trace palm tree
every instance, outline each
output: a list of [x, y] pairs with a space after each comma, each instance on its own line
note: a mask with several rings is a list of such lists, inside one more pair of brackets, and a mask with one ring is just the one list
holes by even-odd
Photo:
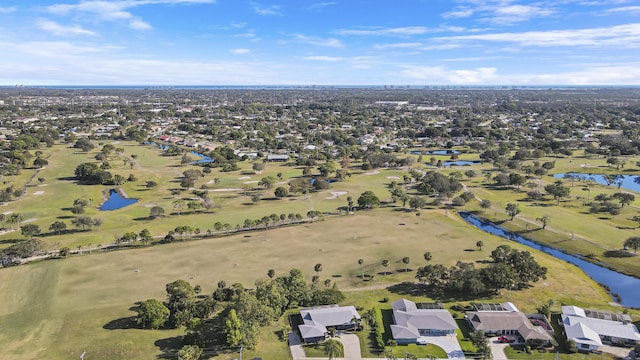
[[358, 264], [360, 265], [361, 271], [361, 276], [364, 281], [364, 273], [363, 268], [364, 260], [362, 259], [358, 259]]
[[314, 272], [315, 270], [318, 276], [319, 276], [320, 272], [323, 270], [322, 265], [321, 263], [317, 263], [314, 267]]
[[482, 240], [480, 240], [476, 242], [476, 245], [479, 249], [481, 251], [484, 244]]
[[385, 269], [384, 270], [384, 274], [386, 277], [387, 272], [386, 269], [389, 265], [389, 260], [385, 259], [386, 260], [382, 260], [382, 265]]
[[408, 265], [410, 262], [410, 257], [403, 257], [402, 261], [405, 265], [405, 273], [408, 272]]
[[325, 342], [325, 350], [328, 356], [328, 359], [334, 359], [338, 357], [343, 357], [344, 355], [344, 350], [342, 344], [338, 340], [332, 339], [330, 339]]

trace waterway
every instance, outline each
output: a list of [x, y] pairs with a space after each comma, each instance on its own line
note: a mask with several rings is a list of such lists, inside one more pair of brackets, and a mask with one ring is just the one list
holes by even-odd
[[115, 189], [109, 189], [109, 198], [100, 206], [99, 210], [103, 211], [116, 210], [125, 207], [134, 203], [138, 202], [138, 199], [125, 198]]
[[424, 153], [424, 155], [447, 155], [460, 154], [460, 151], [456, 150], [448, 150], [445, 149], [441, 150], [429, 150], [425, 151], [421, 150], [412, 150], [408, 153], [416, 155], [420, 155]]
[[557, 258], [568, 262], [577, 266], [598, 283], [605, 285], [610, 289], [611, 293], [619, 296], [621, 305], [634, 308], [640, 308], [640, 279], [614, 271], [602, 266], [584, 260], [580, 257], [568, 254], [556, 249], [541, 245], [517, 234], [512, 233], [497, 225], [488, 221], [484, 221], [470, 213], [466, 212], [459, 212], [459, 215], [468, 223], [484, 231], [519, 243], [544, 252]]

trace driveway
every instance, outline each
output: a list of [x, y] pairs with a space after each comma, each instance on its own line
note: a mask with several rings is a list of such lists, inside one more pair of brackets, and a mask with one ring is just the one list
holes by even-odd
[[301, 340], [299, 336], [296, 332], [290, 332], [288, 336], [288, 341], [292, 358], [295, 360], [301, 359], [305, 359], [306, 357], [302, 344]]
[[508, 360], [508, 359], [505, 354], [504, 349], [510, 345], [506, 343], [502, 343], [498, 342], [498, 337], [493, 337], [488, 339], [489, 346], [491, 350], [493, 360]]
[[359, 338], [354, 334], [342, 333], [338, 335], [338, 340], [343, 344], [344, 352], [344, 358], [349, 360], [354, 359], [361, 359], [361, 351], [360, 347]]
[[465, 359], [464, 354], [455, 335], [448, 335], [444, 336], [422, 336], [421, 338], [425, 340], [429, 343], [436, 345], [442, 348], [446, 352], [449, 359]]
[[618, 347], [607, 345], [603, 345], [602, 347], [602, 351], [608, 353], [612, 354], [620, 358], [621, 359], [634, 359], [633, 349], [630, 348]]

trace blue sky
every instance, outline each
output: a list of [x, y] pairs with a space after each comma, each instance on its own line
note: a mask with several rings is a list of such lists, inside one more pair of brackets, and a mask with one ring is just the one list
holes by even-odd
[[51, 85], [357, 85], [640, 85], [640, 2], [636, 0], [549, 0], [533, 1], [501, 0], [273, 0], [0, 0], [0, 85]]

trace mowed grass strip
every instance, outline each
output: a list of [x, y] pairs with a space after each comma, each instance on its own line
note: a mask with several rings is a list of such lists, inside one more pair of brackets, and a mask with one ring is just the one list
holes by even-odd
[[[383, 288], [401, 282], [414, 282], [415, 269], [424, 264], [423, 253], [430, 250], [433, 254], [432, 262], [453, 265], [457, 260], [472, 261], [488, 259], [489, 251], [505, 241], [465, 225], [460, 218], [453, 215], [446, 216], [443, 211], [425, 211], [417, 222], [414, 213], [397, 212], [392, 209], [381, 209], [304, 225], [240, 234], [227, 237], [154, 246], [132, 250], [77, 256], [62, 260], [50, 260], [0, 271], [0, 310], [0, 322], [5, 328], [0, 339], [0, 346], [11, 350], [0, 356], [9, 359], [64, 359], [74, 356], [82, 348], [95, 359], [152, 359], [167, 353], [164, 347], [171, 338], [183, 334], [182, 330], [163, 330], [153, 331], [130, 328], [134, 312], [129, 309], [137, 302], [150, 298], [165, 299], [165, 284], [180, 278], [202, 286], [204, 293], [211, 293], [220, 279], [229, 283], [240, 282], [250, 288], [257, 278], [266, 278], [267, 269], [275, 268], [277, 276], [284, 275], [292, 268], [302, 269], [309, 279], [315, 274], [313, 268], [316, 263], [322, 263], [321, 282], [327, 277], [347, 291], [348, 298], [345, 303], [368, 307], [385, 295], [393, 300], [407, 295], [389, 292]], [[532, 250], [538, 262], [549, 267], [549, 277], [526, 290], [506, 292], [485, 301], [501, 301], [507, 297], [525, 311], [532, 311], [536, 306], [550, 298], [567, 303], [579, 302], [600, 308], [607, 307], [610, 300], [598, 286], [576, 267]], [[273, 344], [276, 339], [273, 328], [255, 352], [258, 356], [262, 346], [277, 354], [282, 348]], [[364, 259], [365, 272], [375, 274], [375, 281], [365, 282], [360, 279], [359, 257]], [[410, 256], [409, 272], [405, 273], [401, 258]], [[386, 276], [381, 263], [384, 258], [390, 261]], [[474, 244], [481, 239], [486, 247], [478, 252]], [[410, 298], [428, 300], [427, 294]], [[34, 346], [21, 346], [26, 338]], [[513, 243], [508, 243], [517, 248], [525, 248]]]

